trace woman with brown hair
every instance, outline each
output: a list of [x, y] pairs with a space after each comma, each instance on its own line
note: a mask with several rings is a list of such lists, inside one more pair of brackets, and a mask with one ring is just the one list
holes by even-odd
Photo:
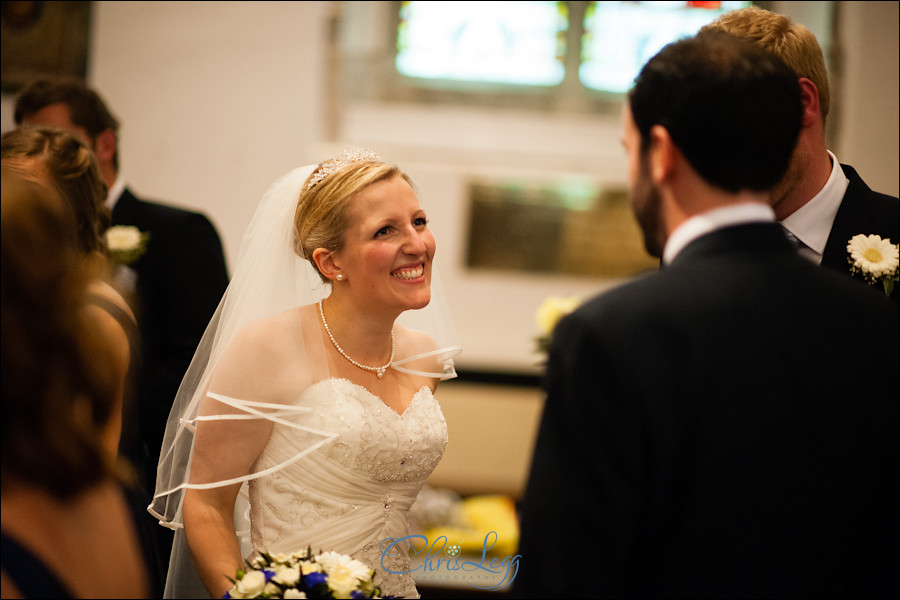
[[100, 433], [104, 445], [111, 457], [118, 459], [118, 466], [153, 577], [155, 595], [161, 595], [165, 569], [157, 549], [157, 524], [146, 513], [145, 508], [152, 482], [143, 481], [138, 466], [145, 462], [147, 450], [140, 441], [138, 410], [136, 399], [136, 382], [141, 365], [140, 336], [134, 313], [127, 302], [111, 284], [112, 264], [109, 260], [105, 235], [110, 222], [110, 211], [105, 205], [107, 190], [99, 175], [96, 160], [90, 148], [68, 130], [46, 126], [24, 126], [4, 134], [0, 140], [0, 160], [6, 168], [19, 172], [23, 177], [52, 186], [73, 216], [79, 260], [73, 267], [81, 271], [88, 281], [83, 309], [91, 323], [112, 349], [105, 366], [115, 382], [114, 403]]
[[117, 478], [114, 460], [104, 447], [100, 435], [115, 408], [117, 380], [106, 366], [114, 351], [84, 309], [87, 281], [80, 264], [83, 257], [77, 246], [74, 219], [55, 187], [2, 166], [2, 213], [0, 242], [2, 246], [2, 415], [2, 597], [146, 597], [147, 578], [129, 510]]
[[116, 350], [109, 365], [115, 374], [118, 383], [117, 398], [111, 417], [103, 431], [104, 443], [111, 453], [130, 458], [137, 423], [132, 414], [131, 386], [138, 364], [138, 336], [135, 316], [122, 295], [108, 283], [112, 274], [105, 237], [110, 221], [110, 211], [104, 204], [107, 190], [98, 173], [96, 162], [90, 149], [79, 139], [66, 130], [46, 126], [32, 127], [25, 126], [6, 133], [0, 139], [0, 158], [6, 167], [21, 171], [29, 177], [44, 178], [53, 183], [62, 198], [68, 203], [75, 220], [77, 235], [76, 241], [82, 257], [79, 266], [87, 275], [89, 290], [87, 310]]

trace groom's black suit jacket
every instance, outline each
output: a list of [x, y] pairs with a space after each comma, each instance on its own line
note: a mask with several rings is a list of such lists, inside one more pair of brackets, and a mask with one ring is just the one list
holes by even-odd
[[559, 323], [554, 335], [545, 382], [547, 397], [522, 508], [520, 562], [514, 593], [526, 597], [826, 597], [898, 591], [898, 312], [892, 302], [841, 275], [815, 266], [795, 254], [776, 224], [751, 224], [722, 229], [691, 242], [669, 267], [592, 299]]
[[142, 467], [146, 488], [152, 492], [155, 482], [156, 466], [167, 419], [178, 388], [202, 336], [228, 284], [228, 278], [223, 250], [217, 231], [207, 217], [199, 213], [159, 203], [140, 200], [126, 188], [114, 206], [112, 217], [112, 225], [132, 225], [150, 234], [145, 253], [131, 266], [136, 274], [136, 297], [134, 301], [142, 342], [142, 367], [137, 389], [139, 424], [139, 448], [133, 452], [143, 463]]

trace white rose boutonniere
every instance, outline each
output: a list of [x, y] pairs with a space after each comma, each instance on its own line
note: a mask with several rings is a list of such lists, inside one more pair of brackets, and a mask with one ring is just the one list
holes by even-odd
[[890, 239], [883, 239], [877, 235], [871, 235], [857, 234], [848, 241], [847, 249], [852, 273], [861, 273], [866, 280], [873, 285], [880, 281], [883, 285], [886, 295], [890, 296], [900, 271], [900, 247], [896, 244], [891, 244]]
[[548, 351], [552, 337], [553, 331], [561, 318], [578, 308], [582, 302], [581, 298], [571, 297], [550, 296], [543, 301], [536, 313], [536, 322], [541, 333], [536, 339], [537, 351], [542, 354]]
[[106, 233], [106, 239], [111, 258], [117, 263], [129, 265], [135, 262], [145, 252], [147, 243], [150, 237], [149, 232], [141, 232], [136, 226], [129, 226], [118, 225], [109, 228]]

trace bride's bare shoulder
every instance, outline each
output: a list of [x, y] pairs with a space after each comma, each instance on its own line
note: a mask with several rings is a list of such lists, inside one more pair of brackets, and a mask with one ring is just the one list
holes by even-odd
[[285, 344], [298, 340], [298, 336], [302, 335], [303, 328], [315, 324], [315, 305], [309, 305], [289, 309], [273, 316], [258, 319], [248, 322], [236, 335], [232, 344], [238, 344], [263, 351], [267, 348], [283, 348]]
[[436, 342], [427, 334], [421, 331], [407, 328], [397, 325], [395, 327], [395, 335], [398, 346], [406, 349], [410, 353], [420, 353], [432, 351], [437, 348]]

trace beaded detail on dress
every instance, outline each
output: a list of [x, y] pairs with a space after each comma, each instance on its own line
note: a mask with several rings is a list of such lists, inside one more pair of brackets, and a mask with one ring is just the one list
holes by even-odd
[[[352, 555], [376, 570], [376, 580], [385, 595], [418, 596], [412, 578], [403, 572], [408, 568], [409, 558], [406, 552], [381, 552], [393, 540], [407, 536], [409, 510], [427, 478], [441, 460], [448, 439], [446, 423], [439, 406], [428, 387], [424, 386], [416, 392], [405, 411], [400, 415], [365, 388], [345, 379], [332, 378], [318, 382], [306, 390], [297, 402], [312, 411], [302, 416], [304, 427], [337, 434], [336, 440], [272, 474], [250, 482], [251, 542], [256, 550], [287, 553], [310, 547], [313, 552], [331, 550]], [[270, 439], [254, 468], [260, 470], [283, 463], [301, 448], [308, 447], [314, 434], [275, 423]]]

